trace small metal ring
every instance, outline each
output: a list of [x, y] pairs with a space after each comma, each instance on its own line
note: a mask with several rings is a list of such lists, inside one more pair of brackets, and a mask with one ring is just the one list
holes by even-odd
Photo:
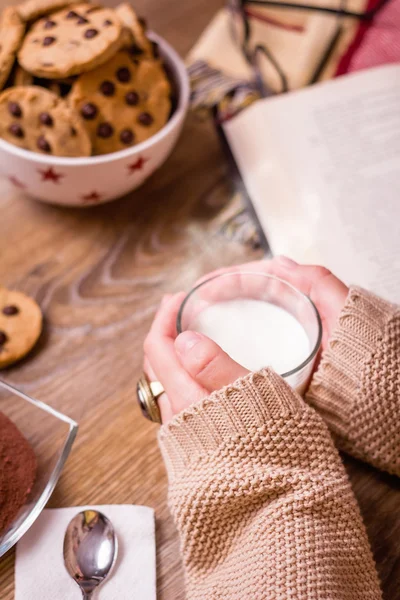
[[151, 382], [149, 381], [146, 375], [144, 375], [138, 380], [136, 389], [138, 402], [144, 416], [151, 421], [162, 424], [160, 409], [157, 402], [157, 398], [164, 392], [164, 388], [159, 381]]

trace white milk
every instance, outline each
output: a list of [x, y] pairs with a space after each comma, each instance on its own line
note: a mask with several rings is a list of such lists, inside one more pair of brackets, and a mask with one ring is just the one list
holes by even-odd
[[[269, 365], [279, 374], [285, 373], [299, 366], [310, 355], [310, 344], [309, 339], [302, 325], [289, 313], [283, 309], [267, 302], [251, 299], [238, 299], [214, 304], [203, 310], [190, 325], [190, 329], [203, 333], [215, 341], [237, 362], [251, 371], [255, 371]], [[297, 388], [296, 382], [289, 382], [292, 386]]]

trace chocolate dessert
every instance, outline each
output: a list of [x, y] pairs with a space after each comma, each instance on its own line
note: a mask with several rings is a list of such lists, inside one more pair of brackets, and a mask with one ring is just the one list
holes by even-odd
[[34, 482], [36, 471], [36, 458], [33, 450], [31, 446], [18, 429], [4, 414], [0, 412], [0, 537], [11, 522], [25, 502]]

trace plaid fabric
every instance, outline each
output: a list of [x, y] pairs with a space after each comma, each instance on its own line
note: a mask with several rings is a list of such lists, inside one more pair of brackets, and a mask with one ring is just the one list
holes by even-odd
[[374, 20], [372, 25], [366, 29], [358, 46], [355, 50], [348, 65], [347, 72], [357, 71], [363, 69], [390, 63], [395, 63], [400, 61], [400, 0], [391, 0], [377, 15]]

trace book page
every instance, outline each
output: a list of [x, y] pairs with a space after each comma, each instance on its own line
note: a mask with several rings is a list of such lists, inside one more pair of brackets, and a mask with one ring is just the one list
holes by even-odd
[[400, 302], [400, 112], [398, 108], [400, 96], [400, 65], [390, 65], [346, 76], [283, 96], [257, 102], [225, 125], [224, 129], [258, 217], [274, 254], [285, 254], [300, 262], [324, 264], [348, 284], [361, 285], [393, 301]]

